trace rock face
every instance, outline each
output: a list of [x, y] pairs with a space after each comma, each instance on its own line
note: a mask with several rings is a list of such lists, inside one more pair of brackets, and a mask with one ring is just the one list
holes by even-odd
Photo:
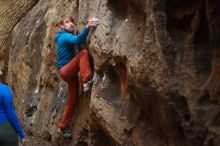
[[5, 50], [6, 39], [7, 40], [9, 36], [9, 35], [13, 28], [25, 14], [27, 14], [30, 9], [39, 1], [37, 0], [18, 0], [14, 1], [10, 0], [4, 0], [0, 1], [0, 16], [1, 14], [0, 21], [0, 35], [1, 33], [0, 40], [0, 80], [4, 80], [4, 79], [6, 75], [8, 58], [4, 56], [8, 56], [8, 50]]
[[36, 6], [18, 23], [11, 33], [6, 45], [2, 49], [6, 50], [7, 69], [4, 71], [8, 84], [14, 89], [16, 109], [22, 119], [28, 133], [41, 136], [57, 145], [65, 145], [57, 132], [57, 124], [59, 120], [67, 97], [66, 84], [60, 78], [56, 66], [56, 53], [53, 38], [57, 30], [51, 23], [62, 15], [70, 15], [74, 17], [77, 23], [77, 30], [81, 30], [89, 18], [96, 16], [100, 19], [100, 25], [90, 33], [88, 44], [93, 59], [95, 76], [95, 82], [90, 96], [81, 95], [75, 110], [71, 126], [73, 133], [73, 145], [116, 146], [120, 145], [127, 146], [218, 146], [220, 139], [219, 127], [220, 123], [219, 103], [220, 91], [220, 45], [220, 14], [218, 10], [220, 2], [208, 0], [187, 1], [183, 0], [115, 0], [40, 0]]

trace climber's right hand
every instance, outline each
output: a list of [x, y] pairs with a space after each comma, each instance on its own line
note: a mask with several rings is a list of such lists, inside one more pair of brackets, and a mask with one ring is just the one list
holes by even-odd
[[95, 17], [91, 18], [88, 22], [87, 27], [89, 28], [96, 27], [99, 23], [99, 22], [98, 18]]

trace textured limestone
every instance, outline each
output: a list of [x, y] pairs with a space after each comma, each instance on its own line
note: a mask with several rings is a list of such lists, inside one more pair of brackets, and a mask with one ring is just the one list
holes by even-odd
[[39, 1], [37, 0], [3, 0], [1, 1], [0, 2], [0, 25], [0, 67], [0, 78], [1, 80], [5, 80], [7, 70], [7, 66], [8, 58], [7, 58], [9, 50], [5, 49], [6, 42], [8, 38], [10, 33], [14, 27], [24, 15], [26, 15], [31, 8]]
[[75, 0], [41, 0], [16, 26], [11, 33], [4, 50], [8, 50], [7, 81], [12, 87], [15, 93], [16, 110], [23, 119], [27, 131], [31, 134], [40, 135], [45, 139], [53, 141], [57, 145], [64, 145], [57, 132], [57, 125], [67, 96], [65, 83], [61, 81], [56, 68], [56, 55], [53, 37], [57, 30], [52, 26], [52, 22], [61, 15], [70, 15], [75, 17], [77, 24], [77, 30], [81, 30], [89, 18], [96, 16], [100, 19], [100, 25], [90, 33], [88, 44], [93, 58], [95, 75], [95, 80], [91, 94], [91, 98], [82, 94], [78, 102], [71, 125], [74, 136], [73, 145], [83, 145], [106, 146], [110, 145], [141, 146], [218, 146], [220, 138], [219, 127], [219, 62], [220, 22], [218, 9], [220, 5], [218, 1], [204, 0], [189, 1], [179, 0], [171, 0], [167, 1], [159, 0]]

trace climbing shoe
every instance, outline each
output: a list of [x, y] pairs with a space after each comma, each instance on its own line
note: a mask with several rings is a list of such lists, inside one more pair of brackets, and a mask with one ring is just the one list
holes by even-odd
[[91, 80], [87, 81], [87, 82], [83, 84], [83, 89], [84, 93], [89, 92], [87, 91], [91, 90], [93, 84], [93, 80]]
[[63, 129], [59, 128], [58, 130], [59, 134], [60, 132], [61, 134], [65, 140], [72, 140], [72, 135], [70, 131], [71, 130]]
[[72, 135], [70, 131], [71, 130], [65, 130], [63, 133], [63, 138], [67, 140], [72, 140]]

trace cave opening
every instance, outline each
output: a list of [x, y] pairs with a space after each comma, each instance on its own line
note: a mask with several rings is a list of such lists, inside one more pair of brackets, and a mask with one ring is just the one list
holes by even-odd
[[[127, 97], [128, 92], [127, 89], [127, 68], [124, 62], [122, 61], [115, 62], [117, 63], [109, 64], [105, 64], [101, 70], [96, 74], [100, 77], [98, 78], [102, 78], [103, 82], [102, 83], [102, 89], [101, 96], [106, 100], [113, 104], [116, 108], [120, 108], [123, 103]], [[120, 57], [119, 60], [121, 60]]]

